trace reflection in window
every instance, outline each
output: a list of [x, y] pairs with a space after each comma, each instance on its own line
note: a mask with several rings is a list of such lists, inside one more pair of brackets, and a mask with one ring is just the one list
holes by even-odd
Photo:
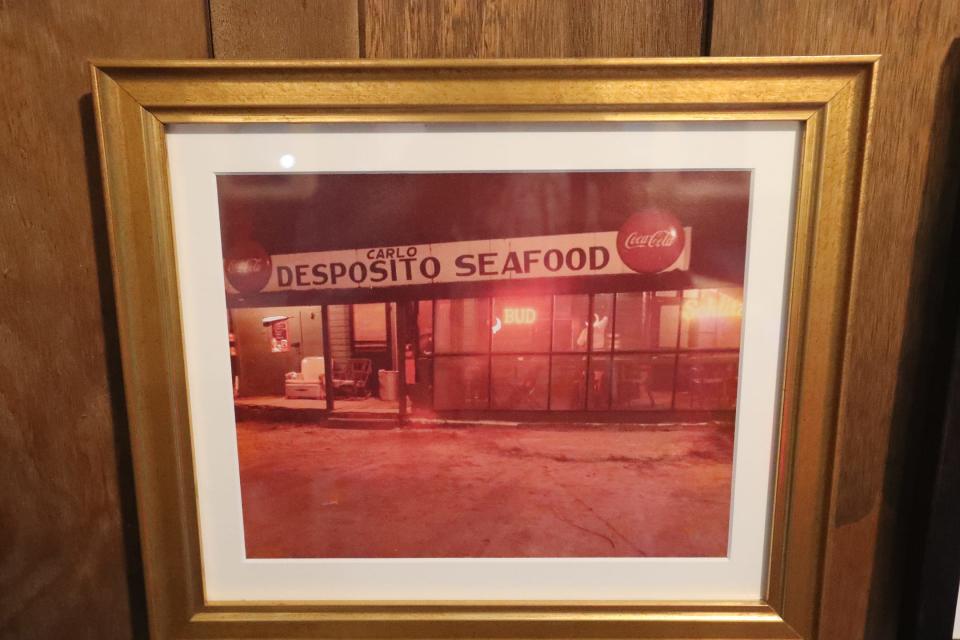
[[493, 356], [491, 360], [492, 368], [491, 384], [492, 388], [492, 407], [496, 409], [517, 410], [540, 410], [547, 409], [548, 378], [549, 374], [549, 357], [544, 356]]
[[418, 340], [418, 351], [421, 356], [433, 355], [434, 349], [433, 312], [433, 300], [420, 300], [417, 304], [416, 320]]
[[407, 384], [415, 385], [410, 390], [411, 397], [415, 398], [415, 403], [428, 403], [427, 399], [432, 381], [432, 357], [434, 353], [433, 314], [433, 300], [419, 300], [416, 305], [416, 314], [415, 318], [417, 339], [415, 353], [414, 370], [412, 376], [407, 369]]
[[587, 338], [586, 333], [589, 298], [588, 294], [577, 294], [575, 295], [560, 295], [554, 296], [554, 307], [553, 350], [557, 352], [586, 351]]
[[486, 353], [489, 349], [490, 326], [489, 309], [489, 298], [471, 298], [451, 300], [436, 300], [436, 312], [435, 343], [437, 353]]
[[525, 298], [495, 298], [493, 305], [492, 350], [496, 352], [548, 352], [550, 347], [550, 320], [551, 301], [549, 295]]
[[612, 372], [612, 408], [619, 410], [637, 410], [670, 409], [672, 402], [675, 356], [671, 355], [644, 355], [619, 355], [614, 358]]
[[618, 293], [616, 307], [616, 330], [615, 349], [619, 351], [628, 350], [646, 350], [675, 349], [677, 342], [678, 323], [680, 319], [680, 300], [674, 292], [640, 292], [634, 293]]
[[610, 408], [611, 357], [603, 355], [592, 355], [589, 364], [587, 395], [588, 399], [587, 408], [593, 410], [605, 410]]
[[678, 364], [676, 398], [676, 409], [723, 410], [736, 408], [739, 357], [738, 353], [690, 353], [680, 355]]
[[[611, 337], [613, 329], [612, 324], [613, 306], [614, 294], [606, 293], [608, 294], [597, 294], [593, 296], [593, 314], [591, 323], [593, 328], [592, 351], [609, 351], [611, 347]], [[586, 332], [584, 331], [583, 343], [586, 343]]]
[[586, 395], [586, 357], [579, 355], [554, 355], [552, 359], [550, 399], [550, 408], [554, 410], [581, 410], [585, 407]]
[[434, 400], [436, 409], [441, 410], [476, 409], [486, 409], [488, 405], [488, 356], [444, 356], [435, 358]]

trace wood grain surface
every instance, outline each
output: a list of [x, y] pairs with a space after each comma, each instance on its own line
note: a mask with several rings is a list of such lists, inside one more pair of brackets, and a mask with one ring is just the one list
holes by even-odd
[[[838, 458], [834, 472], [834, 506], [824, 570], [824, 590], [820, 626], [822, 639], [892, 638], [897, 630], [897, 601], [905, 549], [898, 549], [898, 517], [903, 515], [904, 462], [909, 457], [914, 399], [921, 352], [922, 316], [932, 267], [942, 255], [942, 223], [951, 211], [954, 189], [946, 190], [948, 158], [945, 131], [953, 113], [952, 102], [957, 89], [957, 63], [952, 41], [960, 34], [960, 1], [946, 0], [920, 3], [909, 0], [887, 2], [810, 0], [800, 3], [774, 3], [761, 0], [716, 0], [712, 18], [711, 55], [800, 55], [858, 53], [882, 53], [863, 215], [859, 223], [852, 303], [847, 327], [850, 362], [841, 394]], [[879, 472], [878, 460], [887, 461], [887, 472]]]
[[0, 2], [0, 64], [4, 86], [0, 95], [0, 399], [0, 637], [14, 639], [124, 639], [146, 636], [128, 437], [126, 433], [99, 169], [89, 93], [88, 58], [96, 56], [161, 57], [207, 56], [206, 10], [204, 0], [131, 1], [93, 0], [81, 2]]
[[[376, 37], [390, 11], [404, 13], [402, 5], [359, 4], [351, 0], [245, 2], [240, 0], [211, 0], [208, 14], [205, 0], [130, 1], [100, 0], [86, 2], [0, 3], [0, 62], [7, 87], [0, 95], [4, 123], [0, 129], [0, 188], [3, 218], [0, 228], [0, 451], [0, 593], [0, 638], [128, 638], [145, 636], [142, 581], [110, 277], [86, 63], [92, 57], [169, 58], [198, 57], [353, 57], [362, 51], [360, 33], [397, 47], [397, 33]], [[423, 29], [409, 36], [423, 40], [402, 46], [413, 52], [426, 41], [466, 41], [468, 20], [455, 17], [474, 3], [485, 55], [622, 55], [689, 54], [698, 51], [701, 31], [700, 2], [614, 2], [592, 3], [502, 2], [420, 3], [409, 10], [431, 12], [449, 23], [447, 37]], [[376, 23], [368, 27], [360, 22], [368, 11]]]
[[371, 58], [508, 57], [615, 57], [700, 55], [703, 23], [703, 3], [698, 0], [483, 0], [361, 0], [364, 31], [364, 55]]
[[224, 59], [247, 58], [354, 58], [359, 56], [358, 21], [358, 0], [278, 0], [262, 1], [240, 0], [210, 0], [210, 22], [214, 57]]

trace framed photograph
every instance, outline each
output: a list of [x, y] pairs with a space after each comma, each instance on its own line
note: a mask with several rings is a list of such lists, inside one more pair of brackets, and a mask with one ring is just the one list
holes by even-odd
[[839, 467], [833, 445], [838, 430], [870, 427], [837, 424], [855, 239], [876, 57], [532, 61], [98, 62], [92, 66], [152, 634], [157, 638], [474, 637], [814, 638], [824, 585], [820, 567], [830, 548], [830, 507], [839, 483], [857, 481]]

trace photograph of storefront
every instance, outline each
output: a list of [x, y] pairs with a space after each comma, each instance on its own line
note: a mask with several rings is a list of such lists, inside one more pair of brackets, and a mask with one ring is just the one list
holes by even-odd
[[[749, 177], [748, 171], [436, 174], [301, 174], [218, 177], [231, 356], [249, 557], [722, 555], [726, 542], [742, 316]], [[502, 523], [485, 537], [470, 523], [440, 539], [424, 532], [424, 518], [438, 526], [487, 501], [473, 494], [481, 485], [538, 473], [553, 475], [555, 486], [530, 503], [513, 504], [532, 520], [513, 527], [503, 513], [478, 514]], [[456, 488], [446, 512], [425, 515], [387, 488], [410, 482], [415, 493], [439, 482]], [[688, 501], [634, 509], [638, 521], [623, 513], [654, 461], [660, 466], [649, 478], [650, 491], [681, 490]], [[310, 477], [310, 496], [325, 495], [315, 511], [302, 512], [303, 493], [288, 490], [289, 475]], [[582, 476], [590, 476], [623, 525], [595, 512], [587, 486]], [[373, 521], [385, 518], [408, 523], [410, 530], [385, 537]], [[323, 451], [324, 465], [289, 466], [313, 447]], [[549, 495], [572, 473], [583, 496]], [[618, 533], [583, 534], [584, 519], [599, 518]], [[546, 533], [555, 518], [574, 523], [568, 538]], [[358, 460], [369, 466], [369, 477], [357, 477]], [[344, 512], [345, 494], [352, 494], [353, 511]], [[477, 464], [489, 473], [478, 486]], [[540, 457], [546, 466], [526, 468]]]
[[[692, 289], [683, 291], [634, 292], [421, 300], [411, 306], [400, 303], [367, 303], [325, 306], [277, 307], [232, 310], [236, 350], [246, 352], [238, 371], [238, 390], [255, 399], [237, 398], [242, 406], [304, 407], [304, 402], [285, 403], [279, 398], [323, 400], [312, 405], [325, 410], [348, 409], [413, 416], [527, 412], [526, 419], [544, 417], [535, 412], [597, 412], [590, 419], [624, 419], [623, 412], [733, 411], [735, 407], [743, 289]], [[329, 370], [336, 371], [338, 361], [360, 368], [349, 389], [339, 385], [329, 397], [318, 373], [325, 370], [323, 330], [330, 334]], [[258, 333], [272, 333], [281, 321], [290, 344], [286, 357], [279, 356]], [[411, 310], [415, 336], [399, 349], [396, 314]], [[302, 366], [304, 359], [313, 359], [318, 367], [316, 377], [285, 377]], [[264, 318], [277, 318], [262, 331]]]
[[415, 385], [422, 379], [432, 391], [432, 407], [436, 410], [603, 412], [703, 410], [733, 411], [735, 407], [742, 297], [741, 289], [694, 289], [683, 291], [652, 291], [419, 301], [418, 328], [421, 348]]

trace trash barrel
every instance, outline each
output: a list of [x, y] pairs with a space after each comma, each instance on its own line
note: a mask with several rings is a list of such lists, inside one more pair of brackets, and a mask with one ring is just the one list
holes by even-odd
[[398, 399], [399, 395], [399, 371], [393, 370], [384, 370], [382, 369], [378, 371], [379, 395], [382, 400], [394, 401]]

